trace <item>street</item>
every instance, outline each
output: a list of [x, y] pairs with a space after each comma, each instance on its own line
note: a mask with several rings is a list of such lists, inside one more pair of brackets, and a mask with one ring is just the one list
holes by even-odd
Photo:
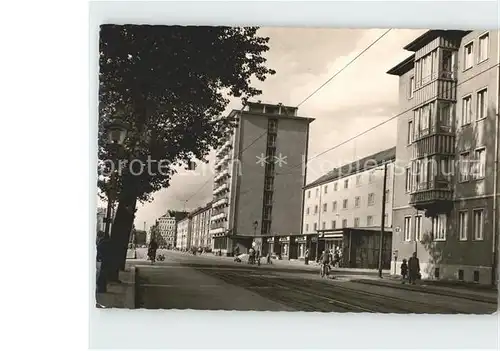
[[[359, 312], [397, 313], [490, 314], [497, 310], [497, 305], [490, 302], [476, 301], [463, 297], [451, 297], [430, 292], [412, 291], [396, 287], [371, 285], [355, 281], [363, 277], [358, 274], [333, 272], [334, 279], [322, 279], [316, 270], [298, 265], [287, 267], [275, 264], [258, 266], [232, 262], [230, 259], [216, 257], [211, 255], [195, 256], [191, 254], [162, 250], [166, 257], [165, 261], [152, 265], [147, 261], [136, 260], [137, 307], [151, 309], [183, 309], [261, 311]], [[138, 251], [138, 257], [144, 256], [144, 252]]]

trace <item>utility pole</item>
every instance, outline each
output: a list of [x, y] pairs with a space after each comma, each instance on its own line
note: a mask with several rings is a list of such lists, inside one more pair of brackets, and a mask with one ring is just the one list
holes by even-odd
[[383, 245], [385, 226], [385, 209], [386, 199], [387, 177], [387, 163], [385, 163], [384, 166], [383, 188], [382, 201], [382, 207], [381, 228], [380, 238], [379, 251], [379, 260], [378, 264], [379, 272], [379, 277], [382, 278], [382, 261]]

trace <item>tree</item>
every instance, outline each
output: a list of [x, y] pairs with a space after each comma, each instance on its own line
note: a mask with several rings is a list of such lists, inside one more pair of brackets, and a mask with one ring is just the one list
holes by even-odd
[[[137, 201], [150, 201], [152, 193], [168, 186], [176, 166], [180, 166], [195, 158], [204, 161], [211, 148], [219, 147], [237, 121], [221, 116], [229, 102], [227, 96], [240, 97], [244, 104], [249, 98], [262, 93], [251, 84], [252, 77], [262, 81], [276, 72], [266, 67], [263, 54], [269, 50], [267, 38], [257, 36], [258, 27], [153, 26], [149, 25], [102, 25], [100, 32], [99, 128], [98, 141], [99, 175], [98, 186], [104, 197], [113, 194], [119, 203], [111, 235], [115, 279], [119, 268], [124, 269], [128, 237], [135, 215]], [[112, 147], [106, 143], [108, 121], [117, 117], [129, 125], [129, 130], [122, 148]], [[130, 161], [126, 163], [108, 162], [117, 159]], [[112, 183], [109, 176], [114, 171], [115, 177]]]

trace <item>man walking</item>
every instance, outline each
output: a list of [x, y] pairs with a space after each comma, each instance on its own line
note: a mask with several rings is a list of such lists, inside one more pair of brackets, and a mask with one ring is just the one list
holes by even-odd
[[416, 281], [420, 274], [420, 270], [419, 259], [417, 258], [417, 254], [415, 251], [412, 256], [408, 261], [409, 279], [409, 284], [411, 284], [415, 285]]

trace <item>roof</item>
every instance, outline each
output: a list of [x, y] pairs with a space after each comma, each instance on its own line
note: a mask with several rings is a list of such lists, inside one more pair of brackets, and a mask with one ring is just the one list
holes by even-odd
[[[291, 119], [307, 121], [309, 123], [313, 122], [315, 119], [311, 117], [303, 116], [298, 116], [298, 107], [288, 106], [284, 105], [280, 103], [276, 104], [263, 103], [259, 101], [260, 102], [247, 102], [246, 106], [242, 109], [237, 110], [233, 109], [230, 113], [228, 117], [233, 117], [238, 114], [243, 114], [251, 116], [264, 116], [276, 118], [281, 119]], [[266, 112], [264, 114], [264, 107], [266, 108]]]
[[198, 213], [206, 211], [210, 209], [212, 205], [213, 201], [211, 201], [209, 202], [203, 206], [201, 206], [190, 212], [189, 215], [192, 216], [197, 215]]
[[430, 42], [438, 37], [453, 37], [460, 38], [466, 35], [472, 31], [468, 30], [429, 30], [405, 46], [404, 49], [406, 50], [415, 52]]
[[374, 154], [358, 160], [349, 164], [343, 165], [342, 167], [336, 168], [309, 184], [304, 187], [304, 190], [321, 184], [330, 182], [334, 180], [340, 179], [360, 172], [375, 168], [385, 163], [390, 162], [395, 160], [396, 156], [396, 147], [392, 147], [392, 148], [384, 150]]
[[387, 73], [392, 75], [396, 75], [400, 76], [405, 73], [414, 68], [414, 62], [415, 54], [413, 54], [386, 72]]

